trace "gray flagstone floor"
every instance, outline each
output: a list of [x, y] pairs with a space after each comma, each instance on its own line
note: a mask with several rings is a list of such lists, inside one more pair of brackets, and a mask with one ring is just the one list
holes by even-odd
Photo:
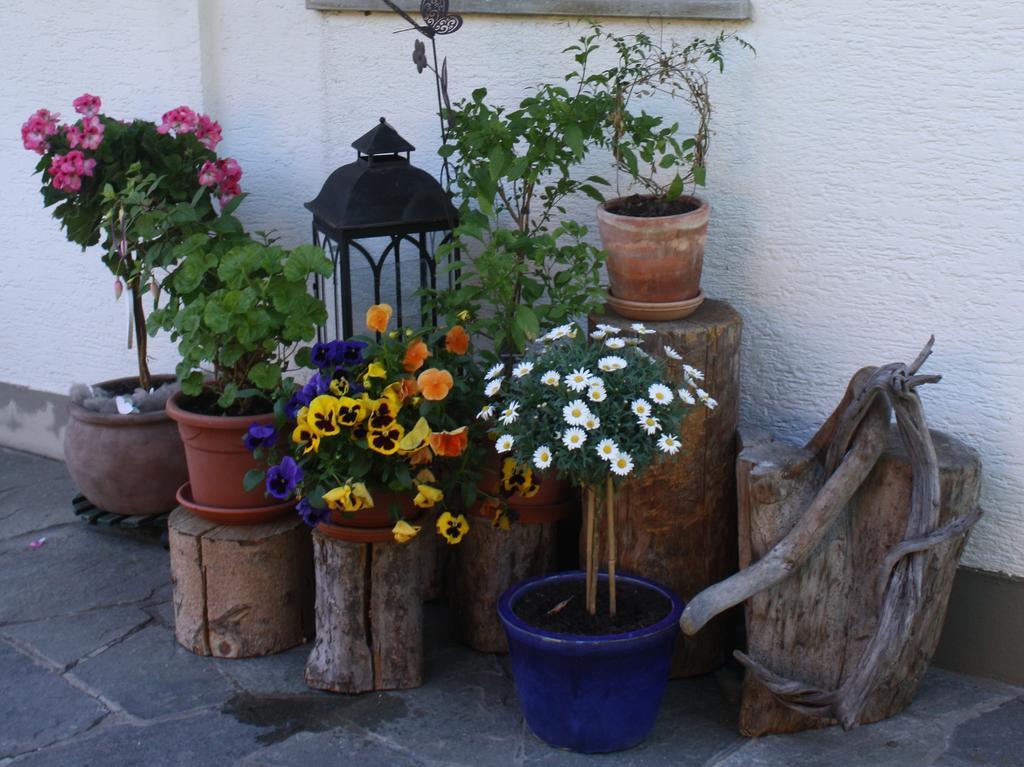
[[69, 507], [74, 491], [62, 463], [0, 448], [0, 764], [106, 767], [110, 765], [181, 765], [314, 766], [496, 765], [714, 765], [718, 767], [889, 765], [896, 767], [989, 765], [1003, 767], [1024, 765], [1024, 689], [935, 669], [927, 675], [914, 705], [894, 719], [845, 733], [835, 728], [789, 736], [746, 740], [736, 733], [736, 706], [726, 701], [714, 676], [671, 682], [656, 730], [648, 742], [623, 754], [589, 757], [556, 751], [537, 740], [522, 723], [507, 663], [503, 658], [473, 653], [453, 643], [446, 633], [444, 607], [429, 607], [427, 683], [419, 690], [350, 697], [312, 692], [302, 682], [307, 647], [257, 660], [219, 661], [193, 656], [174, 643], [167, 554], [155, 539], [88, 526], [74, 517]]

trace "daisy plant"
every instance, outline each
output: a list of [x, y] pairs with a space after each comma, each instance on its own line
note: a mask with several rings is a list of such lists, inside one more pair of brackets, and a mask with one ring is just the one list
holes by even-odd
[[[437, 512], [436, 529], [449, 543], [458, 543], [469, 529], [461, 510], [472, 503], [476, 493], [475, 468], [480, 463], [471, 446], [480, 442], [471, 438], [477, 404], [479, 383], [473, 379], [468, 336], [460, 325], [448, 329], [388, 330], [392, 309], [381, 303], [368, 309], [367, 328], [377, 333], [347, 340], [318, 343], [300, 353], [300, 361], [315, 369], [310, 379], [279, 407], [290, 447], [266, 473], [252, 471], [246, 482], [251, 489], [263, 481], [267, 494], [281, 500], [298, 498], [297, 511], [310, 527], [329, 520], [333, 513], [349, 519], [366, 509], [386, 507], [394, 523], [392, 531], [397, 542], [408, 542], [422, 529], [403, 513], [403, 507]], [[266, 426], [252, 425], [247, 441], [257, 455], [274, 452], [276, 437]], [[394, 495], [405, 495], [410, 503], [398, 504]]]
[[596, 548], [598, 501], [602, 499], [608, 527], [609, 612], [616, 613], [615, 569], [616, 565], [614, 495], [618, 483], [641, 474], [654, 462], [681, 451], [680, 429], [684, 420], [696, 407], [714, 408], [717, 403], [701, 387], [703, 373], [682, 361], [681, 355], [666, 346], [670, 364], [681, 366], [683, 386], [671, 386], [666, 364], [643, 349], [653, 331], [638, 322], [625, 328], [601, 323], [590, 334], [573, 324], [558, 326], [540, 338], [540, 345], [507, 374], [499, 364], [487, 372], [484, 392], [488, 402], [483, 411], [491, 427], [496, 453], [515, 462], [521, 475], [533, 470], [556, 474], [583, 488], [587, 498], [586, 523], [587, 556], [586, 601], [588, 612], [596, 615], [597, 585]]

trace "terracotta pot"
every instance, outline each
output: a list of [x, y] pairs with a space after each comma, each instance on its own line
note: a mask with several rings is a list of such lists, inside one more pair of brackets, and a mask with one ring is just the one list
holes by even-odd
[[251, 423], [272, 424], [276, 418], [273, 413], [251, 416], [212, 416], [192, 412], [181, 407], [182, 397], [180, 391], [170, 399], [167, 406], [167, 413], [177, 424], [185, 448], [190, 486], [191, 510], [203, 516], [202, 507], [214, 507], [222, 510], [266, 508], [277, 501], [267, 497], [262, 486], [247, 492], [243, 486], [244, 475], [251, 469], [262, 468], [243, 445], [243, 438]]
[[330, 522], [317, 524], [317, 529], [326, 536], [354, 543], [380, 543], [394, 540], [392, 531], [394, 521], [390, 511], [392, 504], [397, 504], [402, 517], [412, 523], [424, 513], [413, 504], [413, 496], [407, 493], [398, 493], [385, 489], [369, 487], [369, 491], [374, 500], [374, 507], [349, 514], [333, 511], [330, 515]]
[[[553, 476], [549, 477], [536, 477], [540, 485], [537, 495], [527, 498], [516, 493], [508, 498], [508, 505], [517, 514], [517, 522], [525, 524], [540, 524], [558, 521], [569, 515], [579, 504], [579, 495], [577, 489], [568, 481]], [[492, 496], [499, 495], [501, 462], [499, 458], [496, 462], [490, 461], [483, 471], [479, 487], [483, 493]], [[472, 516], [492, 520], [495, 510], [482, 503], [477, 503], [467, 512]]]
[[[175, 491], [187, 477], [184, 449], [175, 424], [164, 411], [126, 415], [98, 413], [72, 403], [68, 407], [70, 419], [65, 433], [64, 452], [67, 468], [75, 484], [86, 498], [97, 507], [113, 514], [141, 516], [152, 516], [172, 510], [176, 506]], [[137, 378], [125, 378], [101, 382], [98, 386], [109, 390], [129, 384], [137, 385]], [[154, 376], [154, 384], [173, 382], [174, 376]]]
[[641, 217], [621, 215], [608, 211], [625, 198], [619, 198], [599, 204], [597, 217], [603, 246], [609, 255], [606, 264], [611, 296], [626, 301], [647, 304], [684, 302], [697, 298], [700, 293], [700, 284], [710, 208], [708, 203], [694, 197], [683, 197], [699, 207], [687, 213], [660, 217]]

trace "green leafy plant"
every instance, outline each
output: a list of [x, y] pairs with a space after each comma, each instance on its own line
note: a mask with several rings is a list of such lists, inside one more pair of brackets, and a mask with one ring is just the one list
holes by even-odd
[[182, 357], [176, 371], [184, 393], [195, 398], [206, 392], [216, 400], [215, 407], [225, 413], [244, 413], [275, 398], [286, 383], [284, 375], [297, 344], [313, 340], [317, 326], [327, 319], [323, 302], [310, 294], [307, 287], [311, 275], [331, 276], [333, 266], [320, 248], [304, 245], [288, 251], [266, 238], [256, 239], [245, 233], [229, 207], [211, 227], [188, 236], [176, 251], [179, 262], [164, 282], [169, 301], [151, 316], [157, 327], [170, 331]]

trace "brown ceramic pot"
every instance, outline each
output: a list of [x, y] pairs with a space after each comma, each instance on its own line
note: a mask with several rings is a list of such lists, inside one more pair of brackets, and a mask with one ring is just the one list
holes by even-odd
[[683, 197], [698, 207], [684, 214], [656, 217], [625, 216], [610, 212], [623, 198], [608, 201], [598, 206], [598, 223], [603, 246], [608, 254], [606, 265], [611, 296], [625, 301], [649, 304], [684, 302], [699, 296], [704, 252], [710, 208], [708, 203], [694, 197]]
[[[176, 425], [164, 411], [126, 415], [98, 413], [72, 403], [69, 407], [69, 420], [64, 439], [64, 452], [67, 468], [75, 484], [86, 498], [97, 507], [113, 514], [141, 516], [152, 516], [172, 510], [176, 505], [175, 492], [187, 477], [185, 455]], [[125, 378], [102, 382], [97, 385], [108, 390], [138, 383], [136, 378]], [[173, 381], [174, 376], [155, 376], [152, 381], [157, 385]]]
[[396, 503], [403, 518], [411, 523], [422, 515], [422, 511], [413, 504], [413, 496], [408, 493], [396, 493], [389, 490], [370, 487], [369, 491], [374, 500], [374, 507], [349, 514], [332, 511], [330, 515], [330, 521], [318, 524], [317, 529], [327, 536], [354, 543], [370, 543], [394, 541], [392, 530], [394, 523], [391, 513], [391, 506]]
[[202, 507], [215, 507], [219, 509], [250, 509], [267, 508], [274, 500], [267, 498], [262, 485], [250, 491], [244, 489], [243, 482], [245, 474], [252, 469], [262, 468], [244, 446], [243, 439], [251, 423], [272, 424], [276, 418], [273, 413], [251, 416], [214, 416], [191, 412], [182, 407], [182, 395], [180, 391], [168, 401], [167, 413], [177, 424], [185, 448], [190, 486], [190, 499], [194, 501], [188, 508], [203, 517]]

